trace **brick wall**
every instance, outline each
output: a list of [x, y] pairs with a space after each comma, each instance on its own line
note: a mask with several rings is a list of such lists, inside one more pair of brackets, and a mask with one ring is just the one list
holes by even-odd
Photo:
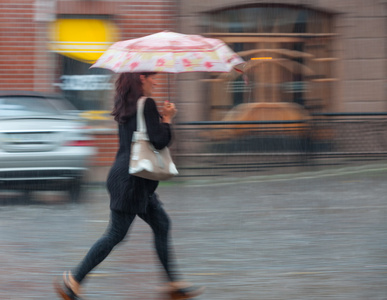
[[94, 142], [97, 149], [97, 154], [96, 154], [92, 163], [93, 166], [110, 166], [114, 160], [118, 147], [118, 138], [117, 133], [113, 131], [109, 133], [94, 134]]
[[0, 90], [27, 89], [33, 89], [34, 85], [34, 66], [35, 44], [36, 34], [35, 36], [34, 8], [33, 1], [13, 0], [0, 2], [0, 38], [1, 42], [0, 47]]

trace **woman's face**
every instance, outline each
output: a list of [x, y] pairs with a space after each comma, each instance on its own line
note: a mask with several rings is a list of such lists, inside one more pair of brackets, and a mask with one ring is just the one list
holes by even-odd
[[146, 76], [144, 75], [140, 75], [140, 77], [142, 84], [143, 92], [144, 96], [150, 97], [152, 95], [154, 87], [157, 85], [156, 80], [157, 73], [153, 75]]

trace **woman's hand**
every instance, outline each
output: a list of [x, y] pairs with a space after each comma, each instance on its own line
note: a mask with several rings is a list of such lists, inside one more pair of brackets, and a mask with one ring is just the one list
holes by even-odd
[[174, 103], [170, 103], [169, 101], [164, 101], [164, 107], [163, 105], [161, 114], [162, 116], [162, 121], [165, 123], [171, 123], [177, 112], [177, 110]]

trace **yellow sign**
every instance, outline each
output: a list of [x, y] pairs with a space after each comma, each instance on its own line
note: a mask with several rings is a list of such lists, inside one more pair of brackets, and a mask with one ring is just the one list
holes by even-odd
[[118, 30], [113, 22], [109, 20], [97, 19], [59, 19], [53, 22], [52, 22], [49, 28], [50, 42], [49, 46], [51, 50], [76, 60], [88, 63], [94, 63], [110, 45], [118, 40]]
[[80, 117], [90, 120], [109, 120], [113, 117], [110, 115], [110, 111], [106, 111], [88, 110], [90, 111], [85, 111], [81, 113], [80, 112]]

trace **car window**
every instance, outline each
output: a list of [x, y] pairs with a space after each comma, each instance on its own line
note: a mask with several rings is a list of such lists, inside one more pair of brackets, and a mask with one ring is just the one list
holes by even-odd
[[17, 116], [27, 116], [56, 115], [60, 113], [50, 102], [45, 99], [34, 97], [0, 97], [0, 117]]

